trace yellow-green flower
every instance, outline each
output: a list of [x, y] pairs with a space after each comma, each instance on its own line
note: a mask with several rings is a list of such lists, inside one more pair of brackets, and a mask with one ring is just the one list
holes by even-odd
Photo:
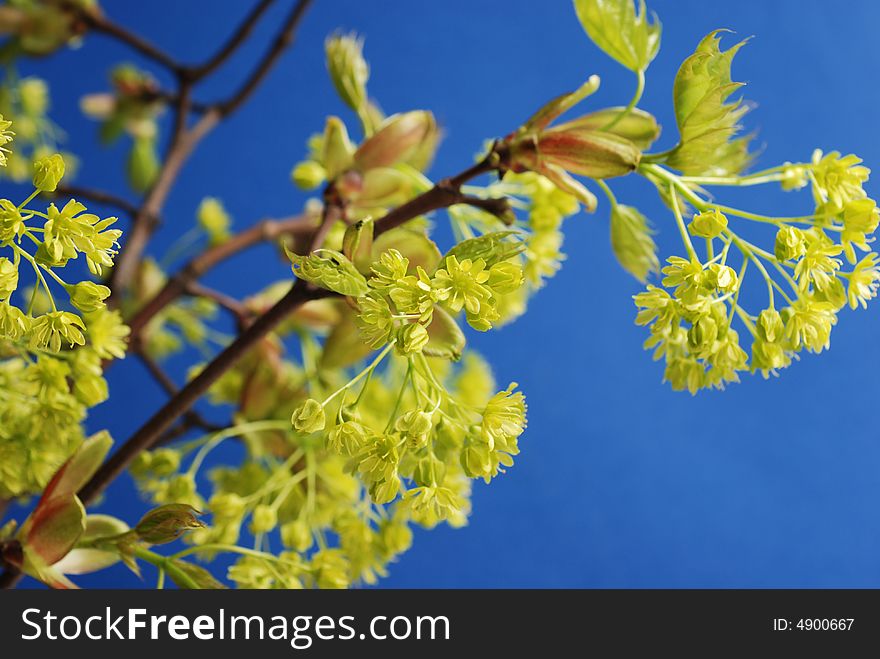
[[715, 238], [721, 235], [723, 231], [727, 228], [728, 222], [727, 217], [721, 212], [716, 209], [700, 213], [694, 216], [688, 227], [691, 234], [705, 238]]
[[878, 266], [878, 255], [872, 252], [860, 260], [848, 277], [847, 299], [851, 308], [856, 309], [860, 304], [863, 308], [867, 308], [867, 302], [875, 297], [880, 286], [880, 266]]
[[474, 260], [465, 259], [460, 262], [455, 256], [447, 256], [445, 263], [445, 268], [440, 268], [435, 272], [432, 282], [439, 298], [454, 312], [459, 312], [463, 307], [471, 314], [479, 314], [483, 304], [492, 297], [491, 289], [485, 285], [489, 278], [489, 272], [485, 269], [486, 263], [481, 259]]
[[322, 404], [316, 400], [312, 399], [308, 399], [301, 404], [297, 408], [293, 413], [291, 417], [291, 422], [293, 426], [297, 431], [305, 433], [313, 433], [324, 429], [325, 425], [325, 413]]
[[0, 260], [0, 300], [4, 300], [10, 297], [18, 287], [19, 275], [18, 268], [8, 258], [2, 257]]
[[61, 311], [53, 311], [38, 317], [33, 321], [30, 332], [30, 344], [32, 348], [46, 350], [56, 353], [60, 351], [63, 343], [67, 343], [71, 347], [85, 344], [85, 338], [84, 334], [85, 326], [81, 318], [73, 313]]
[[848, 201], [865, 198], [866, 194], [862, 186], [868, 180], [871, 170], [862, 165], [862, 159], [852, 154], [842, 156], [837, 150], [824, 155], [818, 149], [813, 156], [813, 177], [818, 195], [827, 200], [823, 210], [831, 215], [841, 212]]
[[104, 308], [106, 305], [104, 301], [110, 296], [111, 292], [108, 287], [89, 281], [83, 281], [73, 285], [68, 286], [67, 290], [70, 296], [71, 304], [79, 310], [85, 313], [93, 312]]

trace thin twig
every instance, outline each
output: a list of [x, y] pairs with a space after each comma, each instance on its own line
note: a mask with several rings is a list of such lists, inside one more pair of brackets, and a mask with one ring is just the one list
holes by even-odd
[[147, 323], [168, 305], [183, 294], [189, 285], [220, 263], [258, 243], [272, 241], [286, 235], [296, 235], [311, 236], [316, 226], [316, 218], [312, 215], [302, 215], [280, 220], [268, 219], [257, 223], [220, 244], [209, 249], [193, 259], [174, 276], [170, 278], [155, 296], [141, 307], [128, 322], [131, 329], [132, 341], [136, 342]]
[[68, 185], [64, 184], [58, 186], [53, 197], [62, 196], [67, 196], [113, 207], [131, 216], [135, 216], [138, 212], [138, 207], [133, 203], [114, 194], [101, 190], [74, 185]]
[[[179, 392], [179, 388], [172, 379], [152, 357], [142, 350], [135, 352], [151, 375], [168, 395], [170, 397], [176, 396]], [[189, 410], [184, 416], [184, 419], [190, 427], [198, 427], [208, 432], [214, 432], [222, 428], [223, 426], [208, 421], [203, 418], [201, 414], [193, 410]]]
[[244, 103], [268, 74], [282, 54], [293, 42], [296, 29], [313, 0], [299, 0], [285, 20], [275, 39], [266, 53], [239, 89], [226, 100], [217, 104], [218, 109], [223, 117], [228, 116]]
[[[162, 436], [227, 370], [231, 368], [259, 341], [272, 331], [293, 311], [306, 302], [333, 295], [328, 291], [314, 287], [299, 279], [286, 295], [248, 327], [226, 348], [143, 425], [98, 471], [79, 493], [86, 505], [95, 499], [116, 477], [120, 475], [140, 452], [152, 448]], [[378, 235], [422, 214], [465, 201], [467, 197], [460, 192], [461, 185], [470, 179], [498, 168], [498, 155], [494, 151], [490, 156], [456, 176], [442, 181], [430, 190], [384, 216], [377, 222], [375, 229]]]
[[146, 57], [176, 73], [184, 68], [175, 59], [142, 37], [132, 32], [103, 15], [99, 10], [84, 7], [75, 2], [64, 2], [63, 7], [68, 11], [72, 12], [90, 28], [94, 31], [110, 36], [132, 48]]
[[139, 453], [152, 447], [155, 443], [174, 423], [187, 410], [228, 370], [232, 367], [260, 340], [286, 318], [288, 314], [306, 301], [329, 295], [328, 291], [312, 288], [300, 279], [284, 297], [251, 325], [189, 382], [136, 432], [130, 437], [128, 441], [106, 461], [79, 493], [84, 505], [93, 502], [106, 486], [122, 473]]
[[197, 282], [191, 282], [186, 285], [186, 293], [192, 296], [205, 298], [213, 301], [221, 307], [229, 312], [234, 316], [240, 327], [246, 324], [254, 314], [243, 302], [218, 290], [203, 285]]
[[275, 0], [261, 0], [253, 9], [223, 46], [210, 58], [201, 65], [188, 67], [184, 74], [186, 78], [195, 82], [209, 75], [223, 64], [246, 40], [265, 11], [273, 4]]
[[[178, 131], [172, 137], [171, 146], [156, 181], [148, 194], [140, 211], [137, 215], [111, 275], [110, 286], [117, 297], [126, 289], [133, 278], [137, 265], [157, 225], [157, 220], [169, 193], [182, 167], [197, 144], [223, 119], [227, 117], [245, 102], [272, 68], [286, 48], [292, 44], [297, 27], [312, 0], [299, 0], [279, 30], [274, 41], [252, 73], [238, 90], [226, 101], [216, 104], [200, 118], [190, 130], [184, 130], [185, 122], [178, 121]], [[179, 114], [186, 107], [184, 93], [180, 94]], [[181, 77], [182, 92], [187, 88], [186, 77]]]

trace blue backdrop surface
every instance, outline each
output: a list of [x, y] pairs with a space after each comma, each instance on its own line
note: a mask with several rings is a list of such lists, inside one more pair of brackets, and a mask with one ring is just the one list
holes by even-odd
[[[528, 396], [531, 418], [516, 465], [490, 486], [475, 485], [473, 516], [467, 528], [417, 532], [414, 548], [393, 565], [383, 587], [880, 587], [880, 434], [874, 421], [880, 359], [878, 308], [842, 314], [828, 354], [806, 357], [775, 379], [748, 377], [725, 391], [690, 396], [661, 385], [662, 367], [640, 348], [646, 332], [634, 325], [636, 283], [618, 267], [609, 249], [607, 208], [568, 220], [565, 268], [532, 302], [528, 315], [498, 332], [469, 338], [494, 366], [499, 382], [518, 381]], [[577, 86], [592, 72], [604, 78], [597, 105], [624, 104], [632, 92], [633, 76], [603, 55], [585, 36], [567, 0], [449, 0], [442, 2], [402, 0], [318, 0], [302, 26], [297, 43], [246, 106], [212, 135], [184, 168], [153, 250], [159, 255], [190, 222], [203, 195], [219, 195], [242, 228], [262, 217], [295, 213], [307, 197], [289, 184], [289, 168], [302, 157], [307, 136], [321, 128], [325, 112], [345, 113], [325, 75], [322, 44], [326, 35], [339, 28], [363, 33], [372, 70], [370, 92], [388, 112], [424, 107], [435, 111], [447, 135], [432, 172], [437, 176], [460, 171], [486, 139], [510, 131], [546, 99]], [[757, 132], [763, 165], [808, 159], [814, 147], [858, 153], [871, 165], [880, 166], [876, 33], [880, 4], [867, 0], [829, 3], [819, 0], [651, 1], [664, 26], [662, 50], [650, 69], [643, 103], [667, 127], [660, 148], [676, 142], [670, 88], [678, 66], [705, 33], [720, 26], [754, 38], [735, 60], [734, 78], [748, 82], [745, 94], [757, 104], [746, 123]], [[69, 133], [68, 147], [83, 158], [79, 182], [124, 190], [124, 148], [97, 148], [94, 124], [79, 114], [79, 95], [105, 89], [107, 72], [119, 60], [139, 61], [118, 45], [96, 36], [81, 48], [24, 67], [52, 82], [55, 120]], [[245, 11], [245, 2], [217, 1], [107, 2], [106, 12], [188, 61], [208, 55]], [[124, 440], [164, 398], [131, 358], [110, 371], [114, 401], [98, 408], [90, 423]], [[255, 250], [207, 277], [208, 284], [244, 296], [290, 273], [268, 250]], [[224, 69], [220, 80], [200, 88], [198, 98], [212, 100], [243, 78], [283, 13], [276, 10], [258, 29], [256, 39]], [[676, 246], [672, 220], [645, 182], [621, 180], [614, 191], [653, 219], [662, 249]], [[781, 215], [809, 212], [809, 195], [786, 196], [774, 188], [730, 196], [750, 208]], [[129, 480], [116, 483], [101, 510], [132, 518], [145, 508]], [[120, 568], [80, 580], [85, 585], [138, 586], [135, 577]], [[185, 362], [174, 361], [175, 376], [183, 377]]]

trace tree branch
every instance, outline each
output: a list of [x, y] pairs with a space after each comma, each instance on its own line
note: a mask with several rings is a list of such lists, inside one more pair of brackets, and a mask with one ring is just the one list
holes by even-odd
[[[147, 369], [150, 374], [170, 397], [176, 396], [179, 391], [179, 389], [172, 379], [152, 357], [142, 350], [137, 350], [136, 354]], [[210, 422], [206, 420], [197, 412], [193, 410], [189, 410], [183, 417], [189, 427], [198, 427], [208, 432], [215, 432], [225, 427]]]
[[194, 82], [199, 80], [209, 75], [218, 68], [244, 43], [263, 14], [276, 0], [261, 0], [251, 11], [247, 17], [223, 46], [209, 59], [200, 65], [187, 68], [184, 74], [186, 78]]
[[302, 279], [298, 281], [285, 296], [252, 324], [156, 413], [117, 451], [102, 466], [79, 493], [84, 504], [90, 503], [118, 476], [122, 473], [139, 453], [152, 447], [159, 438], [229, 369], [255, 344], [286, 318], [289, 313], [307, 301], [327, 296], [330, 292], [310, 287]]
[[[242, 332], [239, 336], [143, 425], [98, 471], [79, 493], [85, 505], [95, 499], [116, 477], [120, 475], [140, 452], [155, 445], [163, 435], [216, 381], [257, 343], [274, 329], [293, 311], [306, 302], [332, 295], [329, 291], [317, 288], [299, 279], [288, 293], [278, 302]], [[496, 169], [499, 162], [499, 155], [494, 150], [487, 158], [456, 176], [442, 181], [430, 190], [383, 216], [377, 223], [375, 229], [377, 235], [396, 227], [421, 214], [467, 201], [467, 197], [459, 189], [467, 180]]]
[[54, 194], [48, 193], [51, 197], [55, 198], [60, 195], [78, 199], [82, 199], [96, 203], [114, 207], [119, 210], [133, 217], [138, 213], [138, 207], [133, 203], [119, 196], [101, 190], [73, 185], [67, 185], [63, 184], [58, 186]]
[[170, 278], [155, 296], [140, 308], [128, 322], [131, 329], [131, 340], [136, 344], [146, 324], [169, 304], [186, 292], [188, 286], [195, 282], [207, 272], [223, 261], [258, 243], [272, 241], [289, 234], [311, 236], [316, 226], [316, 217], [309, 215], [302, 215], [280, 220], [267, 219], [256, 224], [194, 258], [174, 276]]
[[191, 282], [186, 285], [186, 293], [191, 296], [202, 297], [213, 301], [234, 316], [240, 328], [244, 327], [250, 319], [253, 313], [243, 302], [226, 294], [221, 291], [201, 285], [197, 282]]
[[95, 31], [111, 37], [130, 47], [139, 53], [175, 73], [179, 73], [183, 67], [172, 57], [142, 37], [130, 31], [116, 23], [102, 14], [98, 10], [86, 8], [77, 3], [71, 2], [66, 2], [62, 5], [67, 11], [71, 11], [88, 27]]
[[293, 42], [296, 29], [312, 0], [299, 0], [280, 29], [272, 45], [255, 69], [239, 90], [226, 101], [215, 105], [202, 116], [190, 130], [185, 129], [185, 118], [181, 119], [188, 108], [189, 86], [185, 74], [181, 74], [181, 91], [179, 95], [178, 118], [169, 150], [156, 182], [149, 192], [133, 224], [110, 278], [110, 286], [116, 297], [129, 285], [134, 275], [136, 267], [157, 225], [157, 221], [169, 193], [182, 167], [197, 144], [221, 121], [243, 104], [276, 63], [285, 49]]
[[244, 103], [266, 76], [286, 49], [293, 43], [296, 29], [313, 0], [299, 0], [286, 19], [269, 49], [244, 83], [232, 96], [216, 105], [222, 117], [228, 116]]

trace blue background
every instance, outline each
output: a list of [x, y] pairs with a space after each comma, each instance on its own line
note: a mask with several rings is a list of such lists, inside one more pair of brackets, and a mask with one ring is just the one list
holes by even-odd
[[[878, 392], [878, 310], [843, 311], [828, 354], [805, 357], [776, 379], [749, 378], [723, 392], [682, 395], [661, 384], [662, 367], [640, 348], [646, 332], [633, 324], [636, 283], [617, 266], [609, 248], [606, 206], [595, 215], [579, 215], [566, 223], [567, 264], [532, 302], [528, 315], [509, 327], [470, 340], [493, 363], [500, 383], [517, 380], [529, 397], [530, 419], [516, 466], [489, 487], [476, 483], [470, 526], [416, 533], [415, 547], [392, 566], [386, 587], [880, 587], [880, 443], [873, 416]], [[509, 132], [544, 101], [581, 83], [592, 72], [603, 76], [603, 87], [590, 104], [623, 104], [631, 95], [633, 77], [601, 53], [585, 36], [567, 0], [448, 0], [444, 2], [319, 0], [302, 25], [297, 43], [247, 105], [208, 139], [186, 167], [171, 196], [153, 251], [157, 254], [190, 225], [198, 202], [205, 195], [220, 195], [241, 228], [263, 217], [297, 213], [306, 197], [289, 185], [289, 168], [302, 157], [307, 136], [322, 127], [326, 111], [346, 115], [325, 75], [322, 45], [325, 36], [339, 27], [363, 33], [372, 70], [370, 92], [388, 112], [424, 107], [435, 111], [447, 135], [432, 172], [438, 176], [460, 171], [485, 139]], [[664, 26], [662, 50], [650, 69], [643, 106], [667, 127], [659, 149], [675, 143], [670, 89], [676, 69], [704, 34], [721, 26], [737, 31], [733, 39], [756, 35], [735, 61], [734, 78], [748, 82], [745, 94], [758, 104], [746, 122], [757, 133], [763, 166], [808, 158], [815, 147], [859, 153], [870, 165], [880, 163], [876, 31], [880, 8], [875, 2], [652, 0]], [[76, 108], [81, 93], [106, 89], [106, 73], [118, 60], [140, 61], [114, 42], [95, 36], [83, 48], [23, 67], [52, 81], [55, 120], [69, 132], [68, 148], [83, 157], [78, 183], [123, 191], [124, 146], [103, 151], [94, 144], [95, 127]], [[239, 1], [103, 2], [108, 13], [189, 62], [210, 54], [246, 9]], [[109, 373], [114, 399], [92, 414], [93, 428], [107, 427], [122, 442], [164, 399], [133, 357]], [[266, 248], [243, 255], [207, 277], [207, 284], [244, 296], [290, 273]], [[672, 219], [643, 180], [611, 182], [620, 199], [641, 208], [657, 226], [664, 255], [679, 249]], [[206, 101], [222, 95], [244, 77], [282, 14], [277, 7], [250, 45], [197, 94]], [[809, 212], [809, 194], [785, 195], [774, 186], [723, 197], [754, 211], [786, 215]], [[114, 486], [103, 510], [133, 519], [145, 509], [127, 478]], [[136, 578], [120, 567], [79, 581], [84, 585], [137, 586]], [[182, 379], [186, 360], [175, 360], [172, 370]]]

